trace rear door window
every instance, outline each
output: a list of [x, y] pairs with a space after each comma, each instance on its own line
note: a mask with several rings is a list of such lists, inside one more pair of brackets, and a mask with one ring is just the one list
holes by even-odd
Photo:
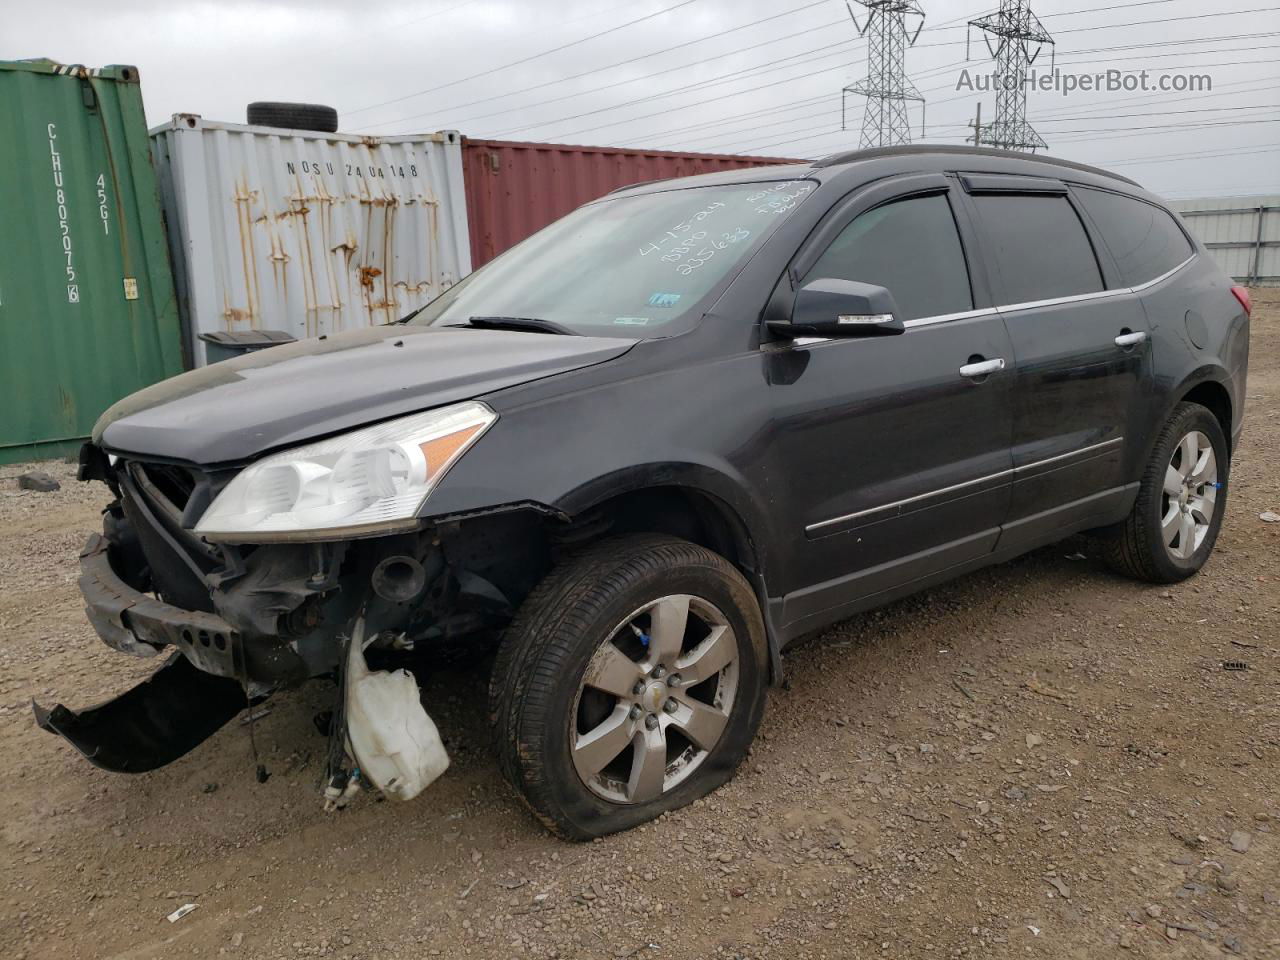
[[1103, 291], [1103, 281], [1095, 253], [1078, 215], [1064, 195], [982, 194], [972, 197], [981, 219], [986, 244], [984, 254], [997, 265], [1003, 285], [1003, 304], [1009, 305]]
[[1164, 274], [1188, 259], [1194, 249], [1172, 216], [1158, 207], [1137, 199], [1106, 191], [1076, 187], [1076, 193], [1087, 213], [1097, 226], [1107, 247], [1116, 261], [1123, 283], [1128, 286], [1139, 285]]
[[806, 276], [806, 281], [824, 278], [843, 279], [880, 285], [892, 293], [903, 320], [970, 311], [973, 303], [966, 261], [947, 196], [939, 194], [893, 201], [863, 213], [851, 221], [824, 252]]

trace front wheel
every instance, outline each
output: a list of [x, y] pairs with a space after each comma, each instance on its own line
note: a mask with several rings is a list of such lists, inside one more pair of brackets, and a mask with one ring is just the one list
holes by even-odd
[[543, 822], [560, 836], [581, 841], [629, 828], [693, 801], [728, 781], [745, 756], [764, 711], [768, 653], [757, 598], [739, 572], [723, 558], [693, 543], [649, 534], [605, 542], [556, 567], [524, 603], [503, 640], [490, 685], [490, 708], [501, 769]]
[[1226, 503], [1229, 454], [1224, 433], [1216, 417], [1202, 405], [1180, 402], [1159, 434], [1141, 481], [1139, 493], [1131, 513], [1104, 542], [1104, 555], [1110, 566], [1124, 574], [1154, 583], [1175, 583], [1198, 572], [1210, 556], [1221, 526]]

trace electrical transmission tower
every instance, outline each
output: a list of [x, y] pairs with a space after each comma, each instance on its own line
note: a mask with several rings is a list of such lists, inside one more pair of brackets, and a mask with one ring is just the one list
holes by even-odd
[[[858, 34], [869, 37], [867, 78], [842, 89], [842, 129], [847, 129], [846, 101], [849, 93], [867, 97], [859, 148], [908, 144], [912, 141], [907, 114], [907, 101], [919, 101], [923, 106], [925, 98], [906, 77], [904, 63], [906, 47], [913, 45], [923, 25], [924, 14], [917, 0], [856, 0], [867, 11], [865, 23], [860, 25], [850, 3], [845, 1]], [[909, 35], [908, 18], [920, 18]]]
[[1034, 152], [1048, 146], [1027, 121], [1027, 75], [1046, 44], [1053, 50], [1054, 40], [1031, 10], [1029, 0], [1000, 0], [999, 11], [969, 22], [969, 28], [976, 28], [984, 33], [989, 53], [996, 62], [996, 101], [995, 118], [981, 133], [984, 145], [1010, 150]]

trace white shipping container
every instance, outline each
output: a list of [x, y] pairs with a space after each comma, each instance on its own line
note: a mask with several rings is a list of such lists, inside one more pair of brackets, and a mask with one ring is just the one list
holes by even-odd
[[301, 338], [394, 321], [427, 302], [471, 271], [460, 135], [454, 132], [379, 138], [210, 122], [196, 115], [180, 114], [150, 132], [173, 259], [179, 304], [194, 365], [207, 362], [200, 333], [259, 329], [280, 330]]

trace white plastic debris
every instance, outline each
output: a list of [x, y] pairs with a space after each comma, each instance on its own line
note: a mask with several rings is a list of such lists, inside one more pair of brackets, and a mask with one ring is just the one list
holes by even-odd
[[171, 923], [174, 923], [196, 909], [197, 903], [186, 903], [168, 915], [166, 919]]
[[390, 798], [405, 801], [412, 799], [441, 775], [449, 766], [449, 759], [436, 726], [421, 704], [418, 686], [412, 675], [406, 671], [369, 671], [361, 644], [353, 640], [347, 667], [347, 691], [346, 714], [348, 744], [362, 775]]
[[1263, 522], [1272, 523], [1280, 522], [1280, 515], [1272, 511], [1265, 511], [1258, 515]]
[[361, 789], [360, 779], [358, 773], [351, 776], [343, 787], [332, 784], [325, 788], [323, 808], [325, 812], [331, 812], [345, 808]]

